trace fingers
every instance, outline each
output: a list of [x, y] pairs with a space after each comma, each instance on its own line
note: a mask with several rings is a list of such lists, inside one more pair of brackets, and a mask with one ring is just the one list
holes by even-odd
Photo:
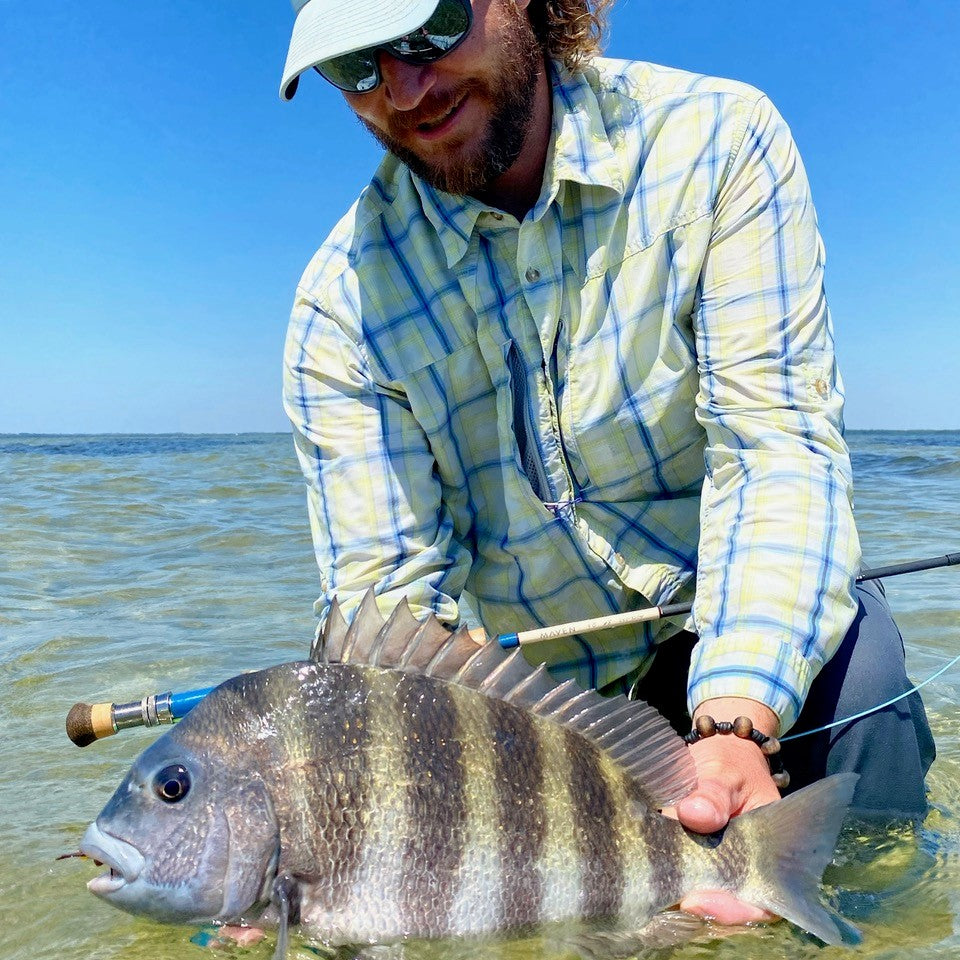
[[[710, 834], [723, 829], [731, 818], [778, 799], [780, 794], [770, 775], [767, 760], [754, 742], [731, 735], [718, 734], [696, 741], [690, 748], [698, 773], [698, 787], [679, 802], [674, 810], [663, 813], [675, 815], [684, 827], [697, 833]], [[774, 920], [773, 914], [738, 899], [732, 892], [713, 889], [691, 891], [680, 904], [681, 909], [700, 917], [728, 925], [739, 925]], [[712, 701], [720, 718], [751, 715], [755, 728], [770, 733], [775, 732], [777, 721], [768, 708], [748, 702], [732, 701]]]
[[764, 910], [741, 901], [729, 892], [718, 890], [694, 891], [680, 903], [680, 909], [705, 919], [712, 920], [725, 925], [742, 925], [752, 923], [765, 922], [775, 919], [773, 915]]

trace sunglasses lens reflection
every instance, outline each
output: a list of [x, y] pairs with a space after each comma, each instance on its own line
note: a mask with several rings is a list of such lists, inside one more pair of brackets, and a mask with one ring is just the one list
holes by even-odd
[[314, 67], [324, 78], [340, 89], [349, 92], [365, 92], [376, 87], [380, 80], [374, 51], [362, 50], [325, 61]]
[[[383, 49], [400, 59], [413, 64], [426, 64], [440, 59], [448, 53], [465, 37], [471, 26], [470, 0], [441, 0], [433, 14], [419, 30], [383, 45]], [[358, 93], [370, 91], [378, 86], [381, 79], [377, 62], [377, 48], [368, 48], [324, 61], [313, 68], [334, 86], [344, 91]]]

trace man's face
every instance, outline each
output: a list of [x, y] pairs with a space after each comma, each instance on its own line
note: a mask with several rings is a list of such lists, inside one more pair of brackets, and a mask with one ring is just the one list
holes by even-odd
[[519, 157], [530, 122], [537, 74], [545, 67], [544, 55], [537, 42], [525, 12], [527, 0], [477, 0], [473, 4], [474, 22], [470, 33], [455, 51], [435, 63], [419, 66], [404, 63], [382, 52], [379, 60], [383, 81], [373, 92], [344, 95], [350, 106], [383, 147], [407, 164], [418, 176], [442, 190], [461, 195], [483, 191]]

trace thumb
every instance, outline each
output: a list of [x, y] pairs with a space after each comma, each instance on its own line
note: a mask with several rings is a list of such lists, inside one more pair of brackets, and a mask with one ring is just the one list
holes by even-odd
[[683, 826], [695, 832], [703, 834], [715, 833], [725, 827], [735, 809], [735, 797], [730, 785], [712, 779], [702, 779], [696, 789], [678, 803], [676, 809], [677, 817]]

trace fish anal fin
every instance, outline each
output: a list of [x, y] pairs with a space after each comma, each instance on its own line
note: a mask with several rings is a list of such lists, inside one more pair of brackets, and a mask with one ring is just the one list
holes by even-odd
[[640, 955], [647, 957], [663, 951], [664, 956], [691, 941], [713, 939], [726, 934], [698, 917], [678, 910], [667, 910], [655, 915], [642, 927], [636, 930], [612, 928], [549, 931], [544, 939], [551, 953], [572, 953], [583, 960], [624, 960]]

